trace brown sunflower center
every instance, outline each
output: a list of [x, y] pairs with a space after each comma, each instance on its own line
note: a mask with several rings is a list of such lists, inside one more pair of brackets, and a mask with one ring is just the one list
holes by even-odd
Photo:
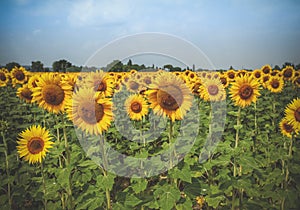
[[227, 83], [227, 79], [225, 77], [221, 77], [220, 80], [223, 85], [226, 85]]
[[182, 93], [179, 88], [171, 85], [171, 86], [164, 87], [162, 91], [162, 89], [158, 90], [157, 95], [157, 100], [159, 105], [163, 108], [167, 110], [175, 111], [176, 110], [180, 107], [183, 101], [183, 97]]
[[240, 99], [246, 100], [250, 98], [252, 96], [253, 92], [253, 88], [250, 86], [245, 84], [245, 85], [242, 86], [239, 90], [239, 96], [242, 98]]
[[265, 76], [264, 78], [263, 76], [263, 81], [264, 83], [268, 81], [269, 80], [269, 76]]
[[142, 105], [138, 102], [133, 102], [130, 107], [133, 112], [136, 113], [140, 113], [142, 110]]
[[78, 111], [78, 115], [86, 122], [90, 124], [95, 124], [99, 122], [103, 118], [104, 114], [104, 109], [102, 104], [99, 104], [95, 102], [93, 103], [95, 104], [91, 103], [85, 103], [81, 105], [83, 106], [79, 106]]
[[296, 80], [295, 78], [295, 83], [298, 84], [300, 84], [300, 78], [299, 76]]
[[228, 78], [233, 79], [234, 79], [235, 75], [235, 73], [231, 72], [229, 73], [228, 74]]
[[0, 80], [2, 81], [6, 81], [6, 75], [5, 74], [1, 72], [0, 75]]
[[287, 123], [283, 123], [284, 130], [289, 133], [291, 133], [293, 131], [293, 127], [289, 124]]
[[277, 89], [280, 85], [279, 81], [277, 80], [273, 80], [271, 83], [272, 88]]
[[21, 96], [26, 99], [31, 100], [32, 98], [32, 91], [31, 93], [30, 89], [26, 88], [27, 89], [23, 89], [21, 93]]
[[47, 103], [51, 105], [55, 105], [55, 106], [59, 105], [63, 102], [65, 94], [63, 90], [60, 86], [53, 84], [49, 84], [51, 85], [47, 85], [43, 88], [43, 92], [42, 93], [43, 97], [46, 102]]
[[139, 83], [135, 82], [136, 81], [131, 81], [129, 85], [130, 89], [133, 90], [137, 90], [139, 87]]
[[259, 72], [257, 72], [253, 75], [257, 78], [260, 78], [261, 77], [261, 73]]
[[24, 75], [23, 71], [19, 71], [21, 70], [17, 71], [16, 70], [15, 77], [16, 79], [20, 81], [24, 80], [25, 78], [25, 73]]
[[95, 88], [95, 91], [105, 91], [107, 88], [107, 86], [105, 82], [103, 81], [101, 81], [99, 82], [95, 85], [96, 90]]
[[151, 78], [149, 77], [145, 77], [144, 80], [145, 84], [149, 85], [150, 83], [151, 85]]
[[36, 154], [40, 153], [43, 149], [44, 147], [44, 143], [43, 139], [42, 139], [39, 137], [34, 137], [29, 140], [31, 141], [28, 141], [27, 145], [28, 151], [32, 154]]
[[262, 71], [264, 72], [262, 73], [269, 74], [270, 73], [270, 69], [267, 67], [265, 67]]
[[283, 74], [285, 76], [283, 77], [290, 78], [291, 77], [293, 73], [292, 69], [286, 69]]
[[294, 113], [294, 116], [297, 121], [300, 122], [300, 107], [298, 108], [297, 109]]
[[219, 91], [219, 89], [217, 85], [212, 85], [208, 86], [208, 93], [211, 95], [217, 95]]

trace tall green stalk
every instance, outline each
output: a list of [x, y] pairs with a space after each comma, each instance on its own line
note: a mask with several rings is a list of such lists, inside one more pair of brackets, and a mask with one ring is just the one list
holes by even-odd
[[[70, 150], [67, 138], [67, 134], [65, 125], [64, 118], [63, 114], [61, 114], [61, 121], [63, 125], [63, 134], [65, 146], [66, 158], [66, 167], [67, 169], [70, 165], [71, 161], [71, 157]], [[69, 204], [71, 210], [74, 209], [74, 205], [72, 191], [72, 186], [71, 173], [69, 173], [68, 182], [68, 188], [67, 192]]]
[[47, 210], [47, 205], [46, 190], [45, 176], [44, 171], [43, 163], [42, 161], [41, 166], [42, 181], [43, 187], [43, 191], [44, 197], [43, 201], [44, 205], [44, 209]]
[[5, 157], [5, 165], [6, 173], [8, 181], [7, 186], [7, 194], [9, 206], [9, 210], [13, 209], [12, 208], [12, 199], [11, 192], [10, 175], [9, 165], [8, 152], [8, 148], [5, 136], [2, 130], [1, 134], [3, 141], [5, 149], [4, 151]]
[[[107, 156], [105, 146], [105, 135], [104, 135], [100, 137], [100, 146], [102, 157], [104, 169], [103, 167], [102, 170], [103, 176], [107, 177], [108, 175], [107, 171], [106, 170], [108, 167]], [[107, 206], [106, 206], [108, 210], [112, 209], [111, 204], [111, 199], [110, 192], [109, 188], [106, 188], [105, 190], [106, 196]]]
[[[241, 115], [241, 107], [238, 108], [237, 116], [236, 129], [235, 142], [234, 147], [235, 149], [238, 148], [239, 138], [239, 132], [241, 123], [240, 119]], [[233, 187], [232, 194], [232, 210], [236, 209], [235, 208], [235, 204], [236, 194], [237, 193], [235, 189]], [[233, 168], [233, 176], [236, 177], [237, 175], [237, 169], [238, 171], [237, 167], [235, 158], [234, 157]]]

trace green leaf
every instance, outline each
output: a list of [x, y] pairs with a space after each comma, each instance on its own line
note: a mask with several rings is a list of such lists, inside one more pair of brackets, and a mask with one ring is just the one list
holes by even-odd
[[180, 198], [180, 191], [176, 188], [173, 186], [167, 185], [163, 185], [165, 186], [159, 187], [157, 188], [154, 193], [155, 197], [158, 199], [158, 203], [161, 209], [168, 210], [168, 209], [172, 209], [176, 203]]
[[135, 196], [131, 194], [127, 194], [126, 196], [125, 203], [124, 202], [125, 206], [135, 207], [143, 201], [139, 199]]
[[147, 186], [148, 182], [146, 179], [138, 178], [131, 178], [131, 186], [134, 191], [136, 194], [141, 192], [145, 190]]
[[98, 186], [102, 189], [107, 189], [111, 190], [114, 184], [114, 180], [115, 176], [114, 174], [109, 173], [105, 176], [99, 175], [97, 177], [97, 186]]
[[212, 208], [216, 208], [220, 205], [219, 204], [224, 198], [223, 196], [219, 196], [215, 197], [206, 196], [205, 199], [209, 206], [214, 207]]

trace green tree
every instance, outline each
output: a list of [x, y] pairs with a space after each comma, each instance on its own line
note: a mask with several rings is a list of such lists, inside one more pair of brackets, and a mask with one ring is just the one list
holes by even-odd
[[280, 70], [280, 67], [277, 65], [275, 65], [273, 69], [274, 70]]
[[34, 72], [39, 72], [44, 71], [43, 64], [41, 61], [32, 61], [31, 64], [32, 62], [31, 67], [31, 71]]
[[15, 67], [20, 67], [20, 64], [16, 62], [9, 62], [11, 63], [7, 63], [5, 67], [8, 71], [10, 71]]
[[110, 72], [122, 72], [123, 70], [123, 66], [122, 62], [118, 60], [115, 60], [113, 61], [109, 64], [106, 66], [106, 69]]
[[72, 66], [72, 65], [73, 64], [68, 61], [64, 59], [61, 60], [53, 62], [52, 67], [54, 72], [66, 72], [66, 69]]

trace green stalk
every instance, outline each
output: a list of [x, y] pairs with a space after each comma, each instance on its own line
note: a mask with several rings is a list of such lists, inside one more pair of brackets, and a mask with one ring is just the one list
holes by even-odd
[[[239, 129], [241, 128], [239, 128], [241, 124], [240, 120], [241, 114], [241, 107], [239, 107], [238, 110], [237, 117], [236, 130], [235, 143], [234, 148], [236, 149], [238, 147], [239, 139]], [[236, 209], [235, 208], [234, 203], [235, 205], [236, 194], [235, 190], [233, 187], [232, 196], [232, 210]], [[233, 167], [233, 176], [236, 177], [237, 175], [237, 168], [236, 161], [234, 158]], [[240, 200], [241, 202], [241, 199]]]
[[[105, 143], [105, 135], [100, 137], [100, 146], [103, 162], [104, 168], [102, 168], [103, 175], [106, 177], [108, 176], [108, 174], [106, 170], [108, 166], [107, 158], [106, 155], [106, 151], [104, 147]], [[106, 195], [107, 205], [107, 209], [112, 209], [111, 205], [111, 201], [110, 192], [108, 188], [105, 189]]]
[[44, 205], [44, 209], [47, 210], [47, 205], [46, 190], [45, 178], [44, 171], [43, 162], [41, 163], [41, 167], [42, 181], [43, 187], [44, 199], [43, 201]]
[[[173, 123], [171, 119], [170, 119], [169, 134], [169, 147], [171, 148], [172, 141], [173, 131]], [[171, 151], [170, 156], [170, 170], [173, 166], [173, 156], [172, 158], [173, 155]]]
[[[1, 132], [2, 137], [5, 149], [4, 151], [5, 155], [5, 165], [6, 169], [7, 179], [10, 180], [9, 178], [10, 176], [9, 164], [8, 153], [8, 148], [6, 140], [3, 132]], [[12, 204], [11, 189], [10, 181], [8, 181], [7, 186], [7, 193], [9, 205], [9, 210], [13, 209], [12, 208]]]
[[[71, 160], [70, 150], [69, 147], [68, 143], [66, 130], [65, 126], [64, 117], [62, 113], [61, 116], [61, 121], [63, 125], [63, 134], [65, 146], [66, 158], [66, 168], [68, 168], [70, 164]], [[74, 209], [74, 206], [72, 194], [72, 187], [71, 174], [69, 174], [68, 181], [68, 188], [69, 188], [67, 193], [68, 195], [68, 199], [70, 207], [70, 209]]]
[[254, 134], [255, 136], [253, 144], [253, 151], [255, 154], [256, 150], [256, 137], [258, 133], [257, 128], [258, 128], [257, 121], [257, 102], [255, 102], [254, 105]]

